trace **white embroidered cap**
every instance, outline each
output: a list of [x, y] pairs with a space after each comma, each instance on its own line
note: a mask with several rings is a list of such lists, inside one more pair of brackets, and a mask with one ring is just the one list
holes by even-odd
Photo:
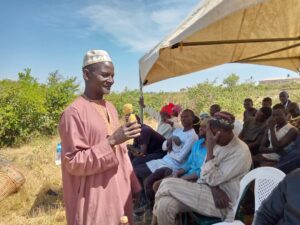
[[91, 50], [87, 52], [84, 57], [83, 62], [82, 68], [88, 65], [95, 64], [93, 63], [106, 62], [112, 62], [112, 61], [109, 55], [106, 51], [102, 50]]

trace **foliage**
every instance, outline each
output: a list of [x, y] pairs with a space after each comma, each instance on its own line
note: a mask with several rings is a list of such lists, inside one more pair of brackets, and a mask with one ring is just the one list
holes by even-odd
[[[254, 107], [258, 108], [261, 107], [261, 102], [264, 97], [271, 97], [273, 100], [273, 104], [279, 103], [278, 94], [281, 90], [288, 90], [291, 100], [296, 102], [300, 101], [300, 94], [299, 90], [300, 84], [295, 83], [264, 85], [256, 85], [251, 79], [243, 83], [239, 83], [239, 77], [235, 74], [230, 74], [220, 85], [215, 81], [210, 82], [208, 81], [198, 84], [197, 85], [175, 93], [162, 92], [158, 93], [144, 93], [144, 100], [145, 104], [152, 107], [158, 111], [163, 105], [172, 102], [177, 104], [181, 104], [183, 108], [191, 108], [197, 115], [201, 112], [209, 112], [209, 107], [213, 104], [219, 104], [223, 110], [233, 113], [241, 121], [243, 110], [244, 112], [243, 103], [244, 99], [249, 97], [253, 99], [254, 103]], [[138, 90], [132, 91], [126, 89], [122, 92], [118, 93], [115, 92], [105, 97], [115, 105], [120, 115], [123, 115], [122, 108], [125, 103], [132, 103], [137, 114], [139, 111], [138, 101], [140, 95]]]
[[64, 79], [58, 76], [57, 72], [49, 75], [48, 84], [40, 84], [31, 74], [31, 69], [25, 69], [24, 72], [18, 73], [18, 81], [4, 80], [0, 81], [0, 146], [8, 146], [28, 141], [32, 136], [54, 134], [57, 128], [59, 115], [62, 111], [73, 99], [78, 86], [75, 82], [75, 78]]
[[[20, 73], [18, 81], [6, 80], [0, 80], [0, 146], [7, 146], [19, 144], [25, 142], [38, 135], [52, 135], [56, 133], [58, 121], [61, 114], [64, 109], [76, 96], [79, 86], [76, 82], [75, 78], [64, 79], [57, 71], [50, 73], [46, 84], [39, 83], [31, 74], [31, 69], [26, 69]], [[295, 83], [260, 85], [256, 85], [251, 79], [243, 83], [239, 83], [239, 77], [235, 74], [230, 74], [220, 85], [215, 81], [211, 82], [207, 81], [181, 91], [177, 92], [144, 93], [144, 103], [158, 111], [162, 106], [171, 102], [177, 104], [181, 104], [182, 108], [190, 108], [197, 114], [204, 111], [208, 112], [211, 104], [218, 104], [225, 110], [234, 114], [238, 119], [242, 119], [243, 107], [243, 100], [248, 97], [253, 98], [255, 108], [261, 107], [261, 101], [264, 97], [268, 96], [273, 99], [273, 104], [278, 102], [278, 93], [282, 90], [287, 90], [292, 100], [298, 102], [300, 99], [299, 84]], [[136, 113], [140, 113], [139, 102], [140, 94], [138, 90], [130, 90], [126, 89], [121, 92], [114, 92], [104, 97], [115, 105], [120, 115], [123, 116], [123, 105], [126, 103], [132, 103]]]

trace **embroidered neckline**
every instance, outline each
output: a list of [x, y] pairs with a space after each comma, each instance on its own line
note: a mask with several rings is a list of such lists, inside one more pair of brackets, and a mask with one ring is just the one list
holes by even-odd
[[112, 135], [115, 130], [116, 129], [112, 120], [112, 118], [109, 112], [109, 111], [106, 106], [106, 102], [104, 99], [98, 100], [92, 100], [88, 98], [88, 97], [83, 94], [82, 97], [91, 103], [92, 105], [97, 111], [103, 120], [104, 121], [107, 132], [108, 135]]

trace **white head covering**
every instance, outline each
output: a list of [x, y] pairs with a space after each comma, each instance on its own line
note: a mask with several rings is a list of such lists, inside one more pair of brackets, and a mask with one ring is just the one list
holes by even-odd
[[106, 51], [102, 50], [91, 50], [87, 52], [84, 57], [83, 62], [82, 68], [83, 68], [88, 65], [95, 64], [93, 63], [106, 62], [112, 62], [112, 61], [109, 55]]

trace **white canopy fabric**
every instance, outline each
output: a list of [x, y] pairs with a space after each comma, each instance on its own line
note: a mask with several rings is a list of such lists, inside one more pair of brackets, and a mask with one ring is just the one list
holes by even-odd
[[149, 52], [140, 59], [140, 74], [141, 82], [146, 85], [166, 79], [190, 73], [226, 63], [239, 62], [275, 66], [297, 71], [300, 65], [300, 0], [202, 0], [194, 12], [188, 16], [174, 32], [168, 36]]

